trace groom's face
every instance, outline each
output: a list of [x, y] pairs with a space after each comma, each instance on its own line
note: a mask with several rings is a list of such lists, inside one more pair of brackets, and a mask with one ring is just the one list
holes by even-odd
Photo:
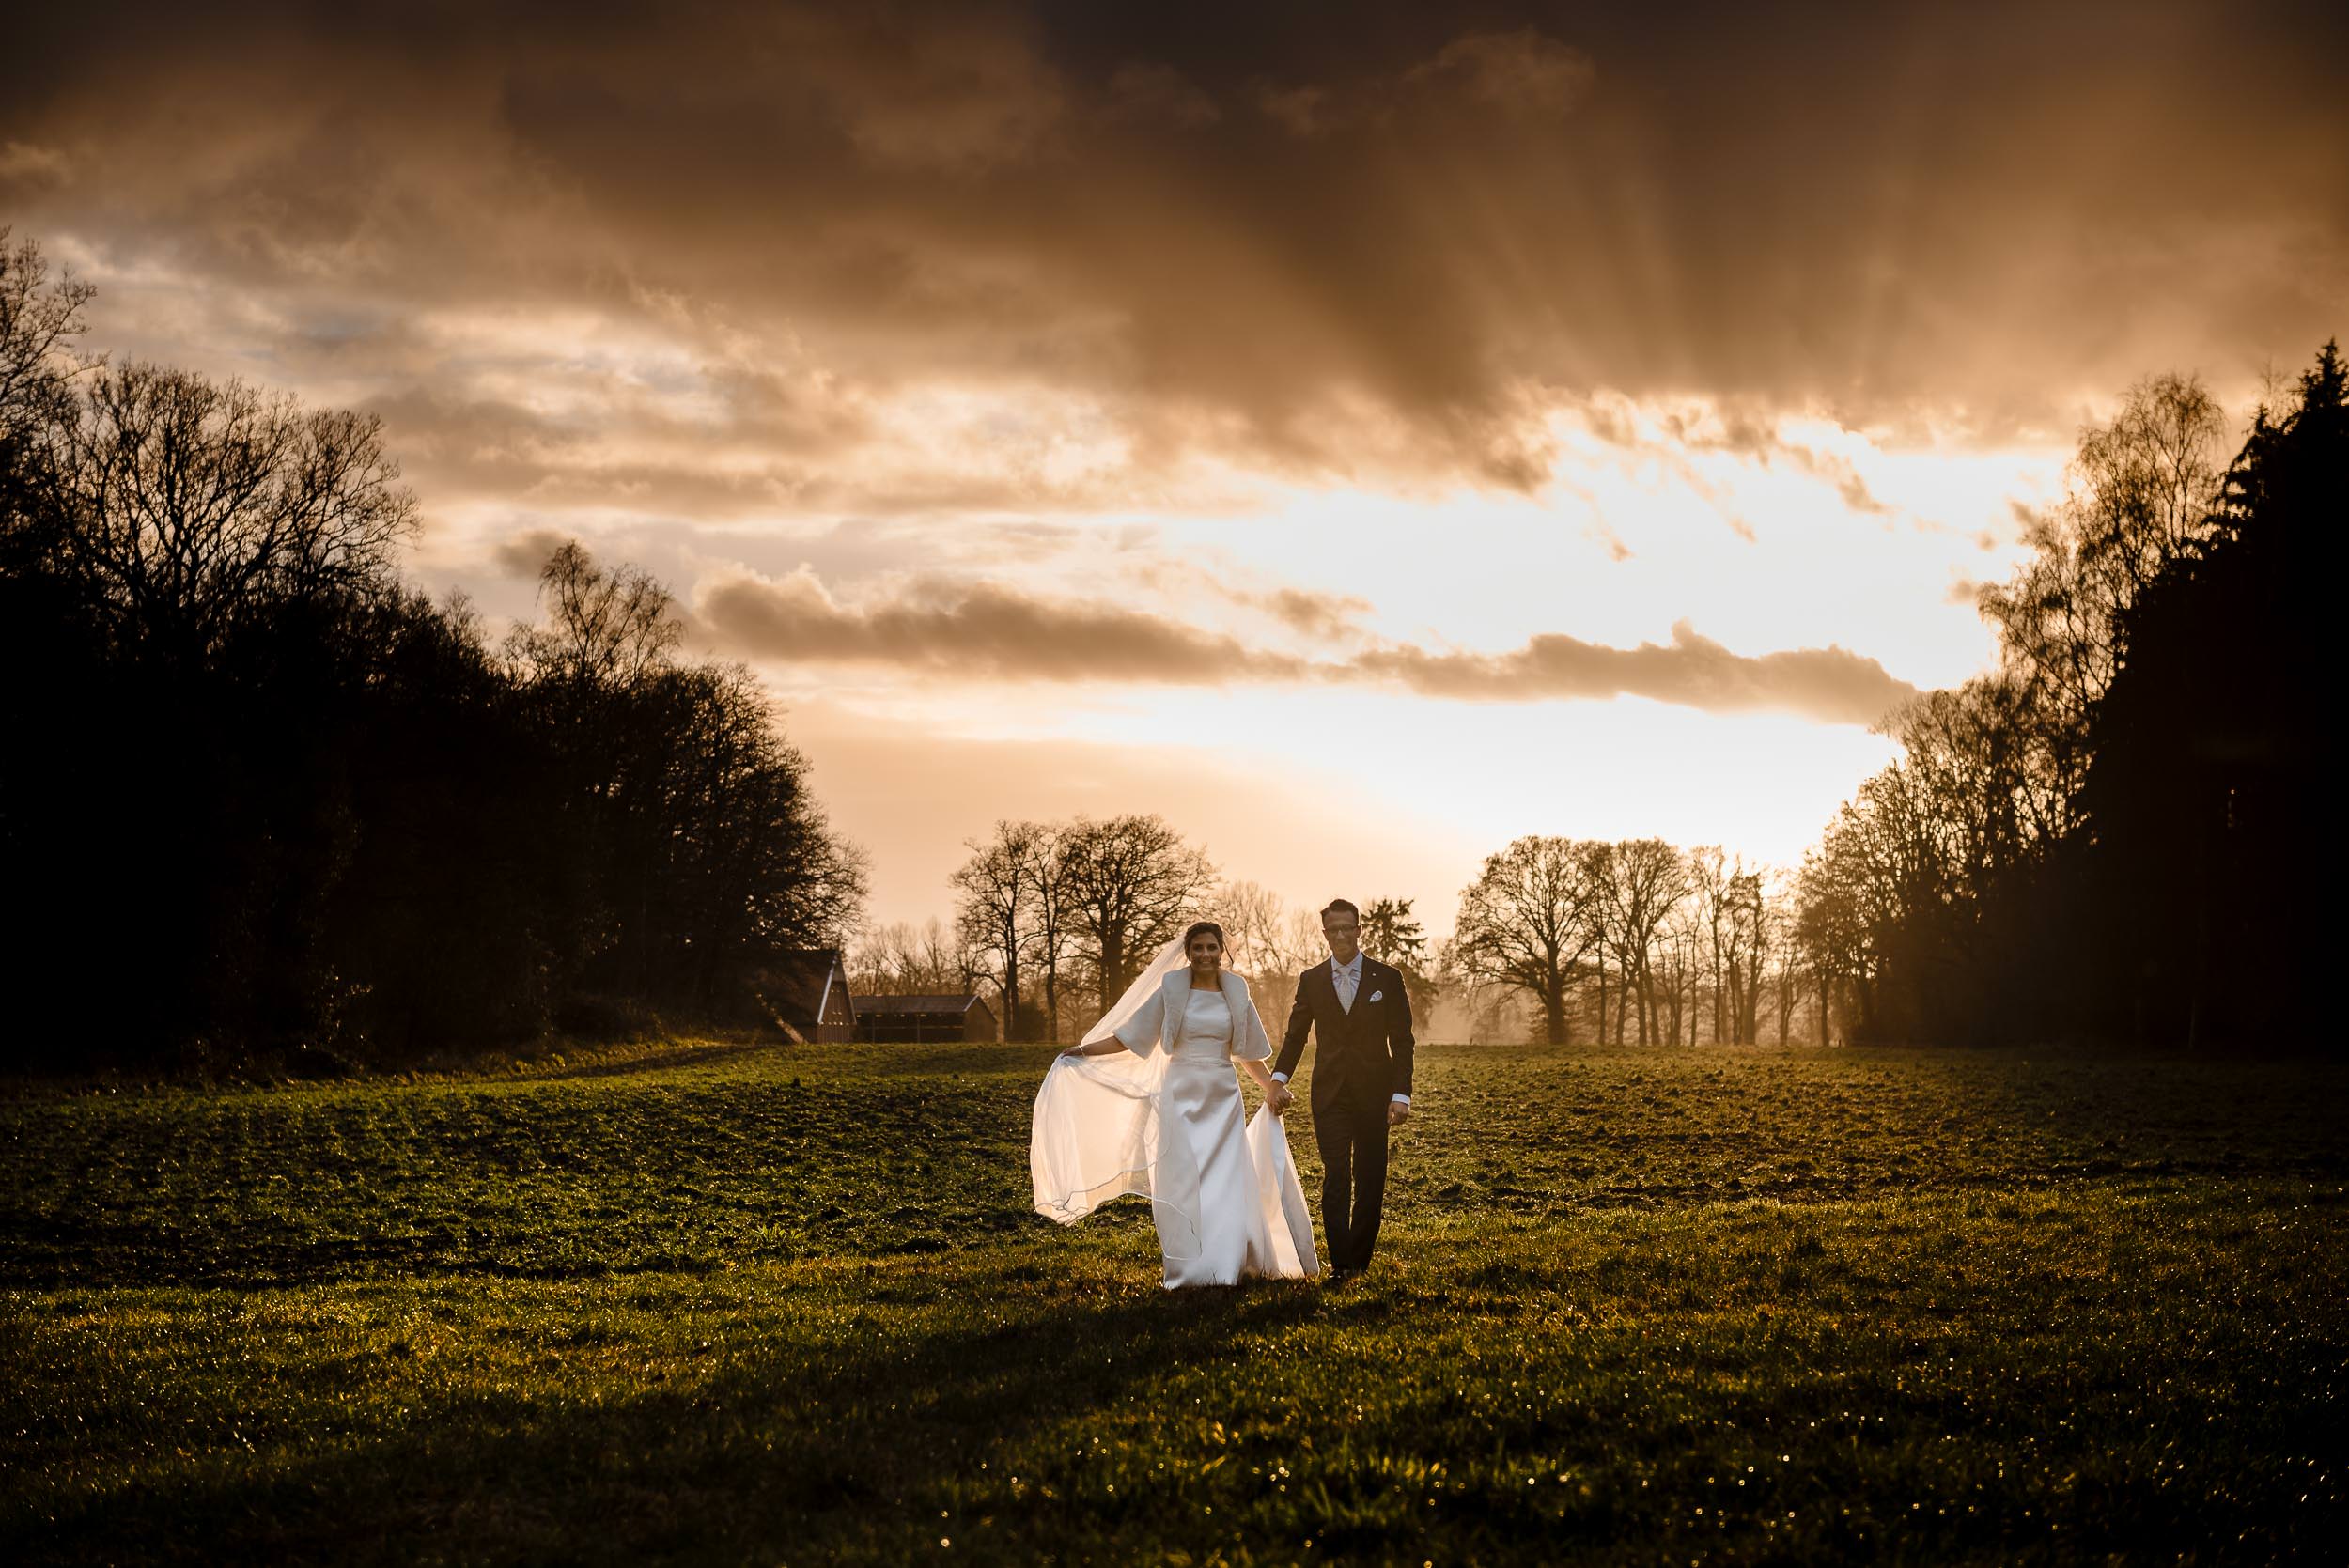
[[1342, 965], [1350, 963], [1359, 950], [1360, 924], [1358, 918], [1341, 911], [1326, 916], [1323, 921], [1323, 929], [1333, 960]]

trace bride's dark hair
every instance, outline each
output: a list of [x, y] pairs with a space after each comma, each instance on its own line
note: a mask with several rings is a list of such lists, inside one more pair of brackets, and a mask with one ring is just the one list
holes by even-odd
[[1220, 946], [1228, 949], [1229, 943], [1222, 927], [1217, 923], [1210, 921], [1200, 921], [1191, 924], [1184, 934], [1182, 949], [1188, 959], [1191, 943], [1202, 932], [1211, 932], [1217, 937]]

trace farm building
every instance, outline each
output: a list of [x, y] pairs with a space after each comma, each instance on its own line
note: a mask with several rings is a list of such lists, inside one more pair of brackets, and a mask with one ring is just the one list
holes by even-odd
[[838, 949], [831, 948], [786, 953], [777, 956], [769, 966], [761, 995], [778, 1024], [794, 1043], [844, 1042], [856, 1038], [857, 1014]]
[[951, 1040], [995, 1042], [999, 1037], [998, 1020], [977, 994], [865, 997], [856, 1013], [856, 1038], [870, 1041], [910, 1042]]

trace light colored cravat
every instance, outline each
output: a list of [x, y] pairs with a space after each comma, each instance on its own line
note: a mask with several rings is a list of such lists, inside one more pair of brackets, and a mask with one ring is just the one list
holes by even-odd
[[1331, 965], [1334, 988], [1342, 1009], [1349, 1014], [1358, 991], [1361, 970], [1362, 955], [1358, 952], [1356, 958], [1348, 966], [1339, 966], [1333, 958]]

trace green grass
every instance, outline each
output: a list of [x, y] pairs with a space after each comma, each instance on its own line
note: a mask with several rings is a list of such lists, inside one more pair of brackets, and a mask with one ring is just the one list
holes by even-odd
[[[467, 1080], [69, 1095], [24, 1090], [0, 1106], [0, 1550], [11, 1560], [147, 1560], [1286, 1561], [2339, 1560], [2344, 1553], [2349, 1318], [2349, 1070], [2307, 1064], [2076, 1062], [1999, 1054], [1428, 1048], [1396, 1162], [1379, 1262], [1365, 1281], [1164, 1294], [1145, 1206], [1129, 1201], [1069, 1231], [1027, 1211], [1026, 1114], [1048, 1054], [1035, 1048], [825, 1047]], [[1319, 1172], [1301, 1110], [1291, 1131], [1310, 1191]]]

